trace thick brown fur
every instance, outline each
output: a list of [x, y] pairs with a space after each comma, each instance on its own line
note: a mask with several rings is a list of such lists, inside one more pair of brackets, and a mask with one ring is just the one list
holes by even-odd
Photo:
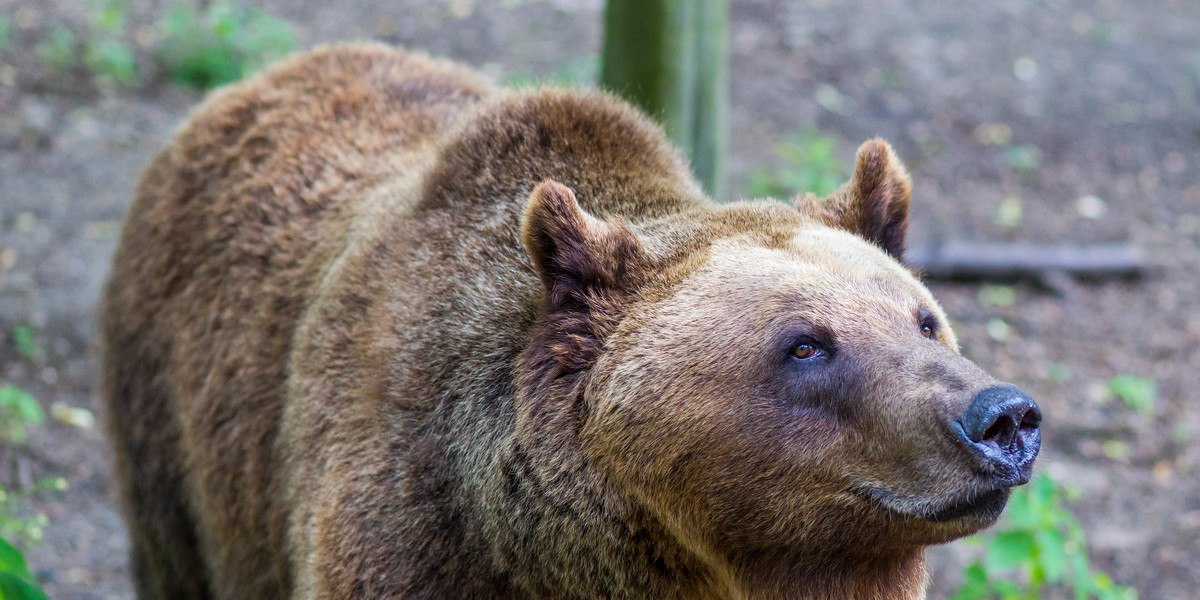
[[[211, 96], [146, 170], [124, 228], [104, 309], [104, 387], [121, 491], [132, 536], [134, 577], [140, 598], [918, 598], [924, 595], [923, 547], [973, 532], [996, 515], [941, 523], [925, 518], [978, 492], [968, 459], [944, 439], [943, 422], [993, 380], [957, 354], [955, 339], [934, 299], [893, 257], [901, 256], [911, 186], [899, 160], [882, 140], [863, 145], [853, 180], [831, 198], [716, 205], [707, 200], [659, 128], [617, 99], [597, 92], [502, 90], [452, 64], [377, 44], [320, 48]], [[820, 369], [788, 361], [796, 335], [824, 339], [839, 359]], [[939, 324], [933, 340], [921, 336], [921, 314]]]

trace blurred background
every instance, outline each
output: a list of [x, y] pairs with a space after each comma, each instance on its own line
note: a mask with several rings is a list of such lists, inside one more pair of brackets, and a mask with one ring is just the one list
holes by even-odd
[[[947, 245], [980, 245], [1020, 263], [1016, 280], [966, 266], [968, 282], [935, 277], [929, 283], [954, 323], [966, 355], [1036, 398], [1045, 412], [1045, 440], [1036, 482], [1015, 498], [1006, 519], [986, 535], [933, 550], [933, 598], [1076, 597], [1167, 599], [1194, 597], [1200, 584], [1200, 91], [1200, 3], [1184, 0], [1013, 0], [971, 4], [954, 0], [730, 0], [728, 17], [729, 87], [722, 195], [728, 199], [828, 191], [846, 178], [858, 143], [876, 135], [889, 140], [909, 167], [915, 183], [910, 245], [932, 253]], [[288, 51], [337, 40], [378, 39], [462, 61], [509, 85], [594, 85], [601, 77], [605, 7], [603, 0], [400, 0], [195, 3], [184, 0], [0, 0], [0, 535], [26, 553], [27, 569], [0, 544], [0, 570], [59, 599], [130, 598], [124, 528], [108, 490], [109, 451], [96, 422], [98, 373], [95, 343], [97, 303], [137, 174], [208, 88], [238, 79]], [[1079, 279], [1062, 262], [1022, 262], [1030, 250], [1021, 243], [1065, 247], [1083, 262], [1097, 246], [1116, 250], [1116, 266]]]

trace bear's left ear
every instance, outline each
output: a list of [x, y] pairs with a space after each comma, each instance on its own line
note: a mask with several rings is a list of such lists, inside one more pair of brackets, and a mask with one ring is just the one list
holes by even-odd
[[555, 308], [588, 311], [595, 308], [590, 303], [605, 295], [606, 291], [620, 290], [629, 285], [628, 276], [640, 253], [638, 242], [622, 222], [601, 220], [589, 214], [580, 207], [572, 190], [552, 180], [545, 180], [535, 189], [524, 209], [521, 222], [521, 236], [545, 285], [549, 305]]
[[819, 199], [811, 195], [797, 199], [797, 208], [830, 226], [841, 228], [856, 234], [878, 245], [899, 261], [903, 258], [904, 244], [908, 223], [908, 211], [911, 193], [911, 180], [905, 168], [886, 141], [876, 138], [863, 143], [857, 151], [855, 171], [850, 181], [825, 199]]

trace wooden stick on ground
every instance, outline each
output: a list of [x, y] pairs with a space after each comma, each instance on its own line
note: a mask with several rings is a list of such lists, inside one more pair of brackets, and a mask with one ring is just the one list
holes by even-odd
[[905, 253], [906, 263], [922, 272], [927, 278], [940, 279], [999, 280], [1034, 279], [1052, 286], [1065, 275], [1080, 279], [1136, 278], [1146, 274], [1151, 268], [1142, 249], [1129, 243], [1119, 243], [1085, 246], [952, 241], [910, 248]]

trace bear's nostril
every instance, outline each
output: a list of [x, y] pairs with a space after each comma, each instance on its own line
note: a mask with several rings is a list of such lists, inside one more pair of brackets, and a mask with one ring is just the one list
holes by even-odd
[[1040, 425], [1041, 417], [1040, 411], [1036, 407], [1032, 407], [1025, 413], [1020, 422], [1019, 429], [1025, 431], [1038, 429]]
[[1010, 445], [1014, 441], [1018, 431], [1018, 427], [1015, 421], [1007, 415], [1002, 414], [997, 416], [995, 422], [985, 431], [981, 441], [991, 441], [1002, 447]]
[[1000, 386], [986, 389], [976, 395], [966, 412], [960, 420], [965, 435], [972, 443], [993, 442], [1003, 447], [1013, 443], [1018, 436], [1036, 429], [1040, 426], [1041, 414], [1035, 402], [1014, 386]]

